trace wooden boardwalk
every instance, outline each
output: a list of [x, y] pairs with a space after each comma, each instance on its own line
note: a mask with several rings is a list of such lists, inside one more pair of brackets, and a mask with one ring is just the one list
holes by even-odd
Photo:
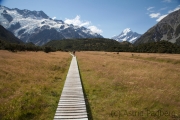
[[66, 79], [65, 83], [60, 99], [54, 118], [54, 120], [88, 120], [88, 118], [87, 114], [85, 101], [83, 91], [78, 68], [76, 57], [73, 56], [68, 73]]

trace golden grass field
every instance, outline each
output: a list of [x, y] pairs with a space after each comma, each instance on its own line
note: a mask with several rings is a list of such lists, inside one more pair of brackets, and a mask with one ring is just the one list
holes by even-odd
[[[119, 53], [119, 54], [111, 52], [76, 52], [78, 62], [82, 81], [88, 105], [88, 111], [90, 120], [148, 120], [176, 120], [180, 119], [180, 54], [165, 54], [131, 53]], [[6, 51], [0, 51], [0, 120], [20, 120], [18, 119], [26, 120], [30, 119], [37, 120], [52, 120], [54, 116], [60, 96], [71, 60], [71, 56], [66, 52], [54, 52], [50, 53], [38, 52], [20, 52], [14, 53]]]
[[85, 92], [88, 102], [90, 119], [97, 120], [161, 120], [176, 120], [180, 119], [180, 54], [165, 54], [131, 53], [122, 53], [98, 52], [79, 52], [76, 53], [80, 70], [80, 72]]
[[30, 119], [37, 120], [53, 120], [54, 116], [60, 96], [66, 76], [69, 66], [71, 60], [71, 56], [66, 52], [55, 52], [51, 53], [37, 52], [20, 52], [14, 53], [0, 50], [0, 55], [0, 120], [26, 120]]

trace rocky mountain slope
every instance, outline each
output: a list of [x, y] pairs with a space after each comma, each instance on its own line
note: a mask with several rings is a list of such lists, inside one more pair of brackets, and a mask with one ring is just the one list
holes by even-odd
[[134, 44], [137, 45], [142, 43], [155, 42], [159, 41], [164, 40], [168, 41], [172, 43], [180, 43], [180, 10], [173, 12], [168, 15], [159, 22], [156, 25], [151, 28], [140, 37]]
[[20, 39], [16, 38], [12, 33], [7, 30], [2, 26], [0, 24], [0, 41], [3, 41], [11, 43], [17, 43], [20, 44], [18, 43], [23, 43]]
[[116, 36], [115, 36], [111, 38], [120, 42], [127, 41], [131, 43], [133, 43], [142, 35], [135, 32], [134, 32], [129, 28], [124, 29], [122, 32], [120, 32], [122, 33]]
[[103, 37], [99, 34], [92, 32], [91, 30], [84, 27], [73, 26], [72, 24], [67, 24], [63, 22], [65, 21], [59, 20], [54, 20], [46, 15], [43, 11], [38, 11], [22, 10], [16, 9], [18, 8], [12, 9], [8, 8], [0, 5], [0, 24], [10, 31], [17, 37], [23, 41], [27, 43], [28, 42], [32, 42], [37, 45], [42, 45], [50, 41], [51, 40], [57, 39], [59, 40], [63, 39], [78, 38], [101, 38]]

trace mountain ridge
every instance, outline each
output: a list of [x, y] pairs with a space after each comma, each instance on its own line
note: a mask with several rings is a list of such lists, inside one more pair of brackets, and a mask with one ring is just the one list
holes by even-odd
[[22, 41], [14, 36], [13, 33], [12, 33], [4, 28], [1, 24], [0, 27], [0, 40], [5, 42], [12, 43], [18, 43], [16, 44], [24, 43]]
[[164, 40], [168, 41], [172, 43], [178, 43], [180, 46], [179, 42], [180, 44], [180, 10], [176, 10], [178, 11], [175, 11], [169, 14], [159, 22], [144, 33], [134, 44], [136, 45], [144, 43], [152, 42], [156, 42]]
[[26, 43], [28, 42], [32, 42], [37, 45], [42, 45], [54, 39], [63, 40], [61, 39], [80, 38], [104, 38], [101, 35], [93, 32], [89, 29], [88, 28], [75, 26], [71, 24], [66, 24], [64, 21], [60, 20], [54, 20], [48, 16], [42, 11], [31, 11], [26, 9], [22, 10], [15, 8], [11, 9], [0, 5], [0, 24], [5, 28], [12, 32], [13, 34], [24, 42]]

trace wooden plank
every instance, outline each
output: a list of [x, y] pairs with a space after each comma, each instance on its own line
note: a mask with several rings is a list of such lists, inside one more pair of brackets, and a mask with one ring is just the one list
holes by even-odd
[[69, 94], [74, 95], [78, 95], [76, 94], [84, 96], [82, 95], [84, 95], [82, 91], [66, 91], [62, 93], [61, 96], [64, 95], [68, 95]]
[[85, 105], [85, 103], [83, 102], [62, 102], [57, 105]]
[[83, 97], [64, 97], [64, 96], [60, 98], [63, 100], [84, 100], [85, 101]]
[[84, 107], [80, 107], [78, 108], [57, 108], [57, 110], [65, 111], [69, 111], [74, 110], [74, 111], [79, 110], [86, 110], [86, 108]]
[[76, 116], [87, 115], [87, 113], [86, 112], [83, 112], [79, 113], [57, 113], [54, 115], [61, 116], [61, 115], [64, 116]]
[[58, 107], [61, 108], [79, 108], [86, 107], [86, 105], [84, 104], [59, 104]]
[[79, 110], [57, 110], [56, 113], [80, 113], [83, 112], [81, 113], [86, 112], [87, 113], [85, 109], [81, 109]]
[[[79, 118], [77, 119], [73, 119], [76, 120], [88, 120], [88, 118]], [[64, 118], [62, 119], [61, 117], [61, 120], [74, 120], [72, 119]], [[59, 118], [56, 119], [55, 117], [54, 120], [59, 120]]]
[[76, 119], [83, 118], [87, 118], [87, 115], [78, 115], [76, 116], [56, 116], [53, 118], [57, 118], [64, 119], [62, 118], [71, 119]]
[[58, 101], [61, 102], [84, 102], [84, 98], [83, 100], [78, 100], [80, 99], [76, 100], [77, 99], [73, 100], [72, 99], [70, 100], [66, 100], [68, 99], [64, 100], [62, 99]]

